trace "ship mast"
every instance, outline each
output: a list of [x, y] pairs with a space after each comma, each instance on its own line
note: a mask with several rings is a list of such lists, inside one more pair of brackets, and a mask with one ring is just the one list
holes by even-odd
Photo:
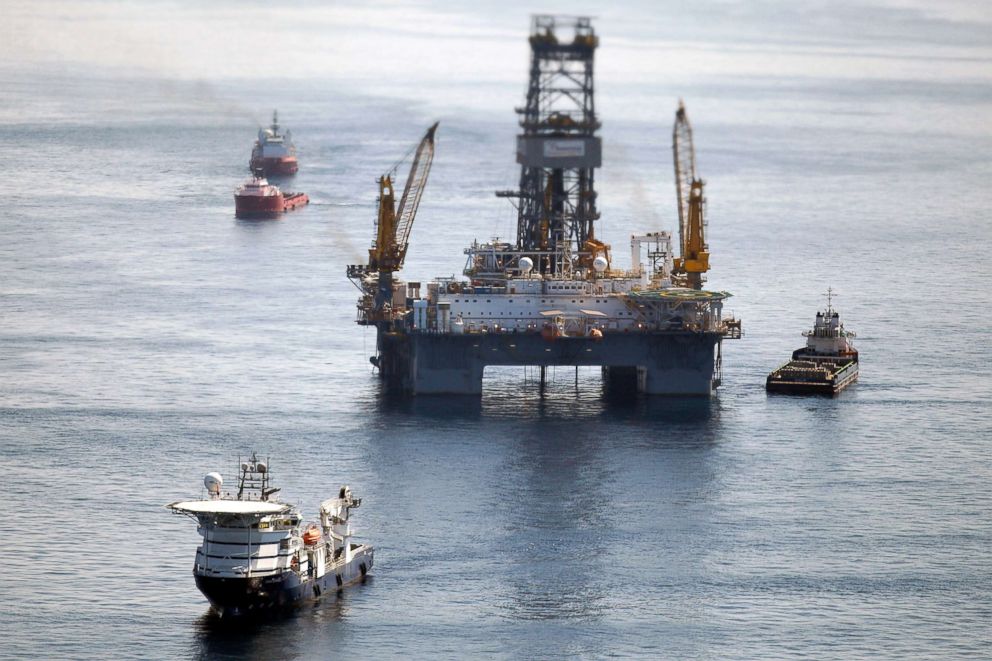
[[[594, 185], [594, 170], [601, 165], [601, 139], [595, 134], [600, 125], [594, 110], [593, 61], [598, 42], [588, 17], [533, 16], [530, 40], [531, 52], [530, 76], [525, 107], [517, 109], [523, 131], [517, 139], [517, 161], [521, 166], [519, 190], [497, 192], [497, 196], [518, 198], [517, 249], [532, 259], [541, 274], [567, 276], [572, 266], [572, 257], [576, 255], [591, 262], [597, 252], [605, 252], [606, 247], [595, 240], [594, 223], [598, 218]], [[570, 27], [574, 34], [563, 34]]]

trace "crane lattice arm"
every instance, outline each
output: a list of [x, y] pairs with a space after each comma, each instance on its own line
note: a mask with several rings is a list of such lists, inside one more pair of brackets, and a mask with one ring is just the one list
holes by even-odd
[[368, 263], [347, 266], [347, 276], [362, 292], [358, 307], [360, 324], [390, 324], [404, 314], [403, 304], [397, 301], [393, 274], [402, 268], [409, 243], [411, 231], [431, 167], [434, 154], [434, 140], [438, 122], [428, 129], [416, 148], [407, 180], [398, 207], [394, 193], [393, 180], [398, 164], [378, 180], [379, 188], [378, 211], [376, 221], [376, 234], [369, 251]]
[[379, 180], [380, 190], [376, 237], [369, 251], [368, 272], [395, 272], [401, 269], [404, 261], [414, 220], [430, 171], [434, 154], [434, 138], [438, 123], [434, 123], [427, 132], [417, 147], [406, 183], [398, 207], [396, 205], [392, 177], [394, 171], [384, 175]]
[[709, 254], [705, 239], [703, 181], [697, 176], [691, 126], [686, 115], [684, 104], [680, 101], [673, 130], [673, 150], [679, 221], [680, 257], [674, 260], [674, 273], [684, 276], [688, 285], [696, 289], [701, 289], [704, 273], [709, 270]]

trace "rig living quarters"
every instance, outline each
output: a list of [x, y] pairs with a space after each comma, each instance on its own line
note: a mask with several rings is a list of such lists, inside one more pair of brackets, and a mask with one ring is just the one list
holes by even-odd
[[[435, 124], [419, 144], [399, 207], [394, 209], [391, 172], [380, 179], [380, 202], [377, 232], [367, 265], [350, 266], [347, 273], [363, 292], [358, 305], [358, 323], [377, 327], [377, 355], [370, 358], [390, 388], [410, 394], [481, 394], [483, 370], [490, 365], [549, 366], [601, 366], [609, 385], [632, 386], [647, 394], [710, 396], [721, 381], [722, 339], [740, 337], [740, 321], [723, 317], [722, 306], [729, 293], [701, 290], [709, 256], [703, 237], [703, 183], [696, 175], [691, 133], [684, 109], [680, 106], [673, 135], [679, 205], [680, 256], [674, 256], [669, 232], [654, 232], [631, 237], [632, 269], [626, 272], [612, 267], [610, 248], [595, 237], [596, 205], [594, 175], [602, 160], [593, 93], [593, 56], [599, 42], [588, 19], [536, 16], [531, 35], [531, 76], [516, 151], [521, 170], [519, 190], [496, 193], [515, 200], [518, 211], [517, 242], [475, 243], [467, 249], [466, 279], [440, 278], [425, 285], [395, 280], [408, 246], [409, 234], [433, 155]], [[575, 28], [570, 40], [561, 39], [562, 28]]]

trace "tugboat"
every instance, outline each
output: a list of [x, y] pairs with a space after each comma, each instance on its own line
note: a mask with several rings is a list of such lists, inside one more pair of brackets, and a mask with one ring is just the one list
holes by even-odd
[[341, 487], [336, 498], [326, 500], [320, 504], [320, 525], [312, 523], [303, 528], [300, 511], [291, 505], [271, 498], [281, 489], [270, 486], [269, 465], [254, 455], [247, 461], [241, 463], [237, 494], [223, 493], [223, 478], [216, 472], [204, 476], [207, 499], [175, 502], [165, 507], [196, 520], [203, 541], [197, 550], [193, 571], [196, 584], [215, 610], [224, 618], [249, 614], [273, 612], [321, 597], [322, 593], [362, 581], [372, 568], [374, 549], [371, 545], [351, 543], [350, 510], [360, 507], [361, 499], [355, 498], [347, 485]]
[[296, 155], [296, 148], [292, 140], [291, 132], [287, 131], [280, 136], [277, 111], [273, 111], [273, 123], [267, 128], [259, 129], [258, 137], [253, 147], [250, 162], [250, 169], [254, 172], [261, 169], [267, 176], [290, 175], [295, 174], [298, 170], [298, 161]]
[[859, 371], [858, 353], [851, 340], [856, 334], [845, 330], [838, 313], [832, 307], [833, 289], [828, 289], [827, 295], [828, 303], [827, 310], [817, 312], [813, 329], [803, 333], [807, 338], [807, 345], [793, 352], [791, 360], [768, 375], [766, 382], [766, 391], [805, 394], [811, 393], [836, 394], [857, 380]]
[[304, 193], [284, 193], [276, 186], [268, 182], [259, 171], [238, 188], [235, 193], [235, 215], [240, 218], [253, 217], [270, 217], [309, 203], [309, 197]]

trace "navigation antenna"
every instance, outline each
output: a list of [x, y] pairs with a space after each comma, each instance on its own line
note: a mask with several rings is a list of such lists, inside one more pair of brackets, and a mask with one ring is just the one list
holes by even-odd
[[832, 304], [832, 298], [836, 296], [832, 287], [828, 287], [827, 293], [823, 294], [827, 297], [828, 305], [827, 314], [830, 315], [833, 313]]
[[[269, 486], [269, 477], [268, 460], [263, 461], [258, 459], [254, 451], [249, 460], [241, 462], [239, 457], [239, 467], [240, 473], [237, 500], [252, 500], [252, 492], [256, 495], [258, 500], [267, 501], [269, 497], [281, 489]], [[244, 497], [247, 490], [247, 498]]]

